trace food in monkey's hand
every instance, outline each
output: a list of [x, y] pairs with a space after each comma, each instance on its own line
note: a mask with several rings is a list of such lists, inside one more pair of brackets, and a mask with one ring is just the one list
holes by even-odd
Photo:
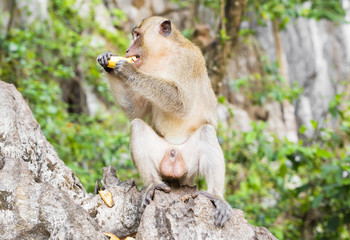
[[117, 62], [123, 60], [124, 60], [130, 63], [134, 63], [136, 61], [136, 57], [132, 57], [126, 58], [118, 56], [110, 56], [112, 57], [108, 60], [108, 64], [107, 67], [110, 68], [114, 68]]

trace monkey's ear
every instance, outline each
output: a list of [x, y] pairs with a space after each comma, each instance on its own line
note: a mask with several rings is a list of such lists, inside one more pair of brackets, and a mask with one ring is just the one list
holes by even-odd
[[170, 20], [167, 20], [163, 21], [160, 25], [159, 33], [164, 36], [167, 37], [165, 36], [169, 36], [172, 30], [171, 27], [171, 22]]

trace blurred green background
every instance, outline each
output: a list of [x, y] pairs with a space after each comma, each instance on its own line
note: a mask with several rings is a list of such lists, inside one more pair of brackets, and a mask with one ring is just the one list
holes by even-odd
[[[123, 54], [129, 44], [131, 28], [124, 29], [125, 23], [130, 23], [128, 14], [118, 7], [106, 5], [115, 32], [107, 31], [103, 22], [96, 20], [97, 9], [103, 2], [98, 0], [88, 1], [88, 11], [82, 14], [78, 6], [81, 1], [67, 0], [47, 0], [47, 15], [44, 19], [36, 18], [29, 23], [22, 23], [19, 16], [29, 16], [20, 1], [5, 1], [2, 7], [0, 45], [0, 79], [15, 85], [25, 98], [47, 139], [54, 147], [60, 157], [77, 175], [87, 191], [92, 192], [95, 180], [102, 177], [102, 168], [109, 165], [116, 166], [118, 177], [122, 179], [134, 178], [139, 187], [143, 184], [129, 154], [129, 120], [115, 103], [109, 91], [108, 84], [95, 60], [98, 55], [107, 50]], [[350, 144], [350, 109], [348, 80], [344, 79], [341, 90], [335, 93], [329, 102], [327, 116], [324, 121], [335, 123], [331, 125], [312, 120], [310, 123], [316, 134], [311, 138], [300, 137], [297, 142], [277, 137], [275, 133], [268, 131], [266, 120], [252, 117], [249, 130], [243, 131], [229, 124], [236, 121], [231, 101], [221, 88], [215, 89], [220, 103], [229, 111], [228, 120], [219, 123], [218, 135], [226, 160], [226, 199], [232, 207], [243, 209], [247, 220], [252, 224], [267, 227], [278, 239], [350, 239]], [[334, 28], [346, 22], [346, 11], [339, 1], [263, 0], [242, 1], [242, 15], [237, 22], [248, 21], [251, 16], [261, 25], [278, 20], [278, 31], [283, 31], [293, 19], [301, 17], [315, 20], [326, 19]], [[267, 102], [274, 102], [295, 104], [304, 88], [296, 84], [287, 84], [278, 58], [274, 61], [265, 56], [259, 59], [263, 73], [251, 73], [231, 80], [231, 92], [238, 92], [246, 96], [244, 105], [260, 107]], [[205, 0], [201, 1], [171, 1], [172, 6], [189, 9], [203, 5], [214, 13], [221, 26], [213, 35], [219, 42], [217, 48], [223, 54], [228, 43], [232, 49], [237, 43], [228, 27], [222, 27], [233, 20], [223, 14], [227, 1]], [[247, 45], [255, 33], [250, 27], [236, 29], [235, 36]], [[185, 36], [191, 39], [195, 38], [195, 24], [199, 22], [199, 16], [194, 16], [193, 22], [181, 28]], [[100, 105], [93, 114], [88, 110], [87, 89]], [[300, 124], [297, 135], [302, 136], [307, 127]], [[214, 73], [209, 71], [212, 78], [223, 78], [220, 74]], [[198, 184], [204, 188], [204, 181], [199, 179]], [[223, 55], [224, 60], [233, 57]]]

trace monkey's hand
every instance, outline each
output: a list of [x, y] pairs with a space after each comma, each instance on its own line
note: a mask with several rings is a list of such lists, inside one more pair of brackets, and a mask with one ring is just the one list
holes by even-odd
[[142, 211], [148, 206], [153, 199], [155, 192], [155, 190], [161, 190], [167, 193], [169, 193], [171, 189], [170, 188], [167, 184], [163, 183], [155, 185], [154, 185], [150, 187], [146, 193], [142, 202], [142, 203], [141, 207]]
[[103, 67], [106, 72], [110, 72], [114, 69], [107, 67], [108, 63], [108, 62], [110, 59], [112, 55], [112, 53], [110, 52], [105, 52], [101, 54], [97, 57], [97, 62]]
[[114, 73], [117, 75], [119, 75], [131, 81], [134, 80], [130, 77], [133, 76], [136, 71], [136, 68], [130, 63], [124, 60], [121, 60], [117, 62], [114, 68]]
[[200, 194], [204, 195], [206, 197], [213, 203], [216, 208], [215, 219], [215, 225], [218, 226], [223, 227], [226, 221], [229, 220], [233, 212], [233, 211], [229, 204], [223, 200], [220, 199], [212, 195], [207, 192], [203, 191], [199, 191], [196, 193], [192, 194], [192, 198], [196, 198]]

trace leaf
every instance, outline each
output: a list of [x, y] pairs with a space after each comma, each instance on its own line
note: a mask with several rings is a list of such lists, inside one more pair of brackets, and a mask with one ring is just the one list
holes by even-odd
[[322, 172], [322, 176], [326, 176], [339, 170], [339, 166], [334, 165], [330, 164], [326, 164], [321, 167]]
[[225, 103], [226, 100], [225, 96], [221, 95], [218, 97], [218, 102], [222, 104]]
[[279, 169], [279, 174], [281, 177], [285, 177], [287, 172], [287, 168], [286, 164], [283, 163], [283, 165], [282, 163]]
[[318, 126], [318, 122], [314, 120], [312, 120], [310, 121], [312, 125], [314, 130], [316, 130]]
[[308, 128], [304, 125], [302, 125], [299, 130], [300, 134], [306, 133], [305, 132], [307, 129]]
[[304, 185], [303, 185], [295, 189], [296, 193], [296, 195], [297, 195], [302, 192], [304, 192], [310, 188], [312, 186], [310, 184], [306, 184]]
[[254, 189], [259, 189], [261, 186], [261, 181], [259, 176], [255, 173], [251, 174], [248, 178], [248, 179], [251, 185]]
[[312, 203], [312, 208], [316, 208], [320, 206], [320, 204], [322, 201], [324, 196], [323, 194], [319, 194], [316, 198], [315, 197]]
[[317, 147], [316, 154], [316, 155], [322, 158], [328, 158], [332, 157], [332, 154], [328, 151], [324, 149], [318, 148]]
[[253, 143], [254, 141], [254, 139], [255, 141], [257, 137], [257, 133], [254, 131], [250, 131], [252, 132], [248, 132], [245, 137], [245, 141], [249, 144]]
[[344, 215], [343, 222], [345, 224], [349, 224], [350, 222], [350, 213], [348, 213]]
[[335, 216], [331, 218], [328, 222], [326, 229], [330, 231], [336, 231], [339, 225], [340, 221], [339, 216]]

